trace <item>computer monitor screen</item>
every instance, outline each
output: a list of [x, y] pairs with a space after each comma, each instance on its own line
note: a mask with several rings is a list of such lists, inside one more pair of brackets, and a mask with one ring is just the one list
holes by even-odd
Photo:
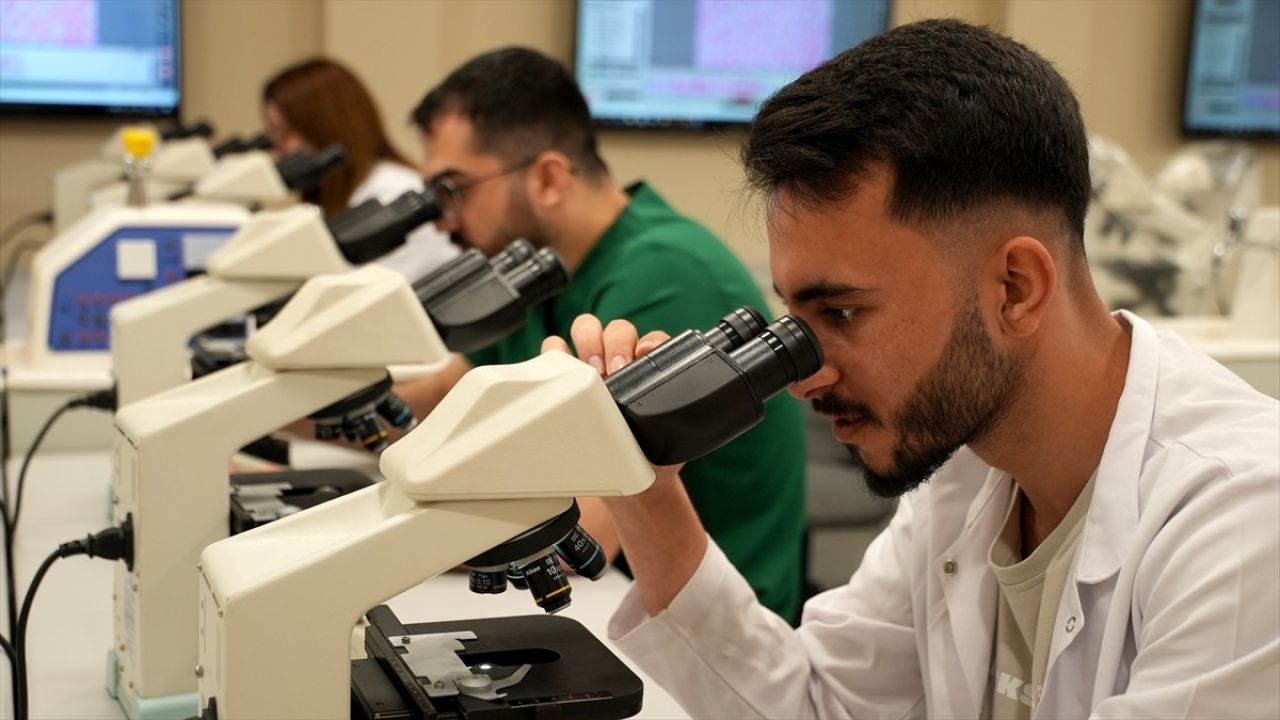
[[749, 123], [761, 102], [780, 87], [829, 58], [887, 29], [889, 18], [889, 0], [579, 0], [575, 75], [588, 101], [593, 118], [602, 125], [646, 127], [715, 125]]
[[1280, 3], [1275, 0], [1200, 0], [1195, 5], [1183, 113], [1183, 126], [1189, 135], [1259, 135], [1280, 137]]
[[30, 113], [176, 115], [180, 103], [179, 0], [0, 0], [0, 111]]

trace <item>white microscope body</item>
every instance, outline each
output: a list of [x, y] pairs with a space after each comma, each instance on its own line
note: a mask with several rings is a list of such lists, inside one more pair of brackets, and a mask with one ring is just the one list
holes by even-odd
[[199, 665], [200, 708], [215, 700], [218, 718], [346, 718], [350, 712], [352, 629], [369, 608], [530, 529], [568, 509], [574, 497], [626, 495], [644, 491], [653, 481], [652, 471], [603, 381], [591, 367], [561, 353], [551, 353], [518, 365], [478, 368], [467, 375], [421, 425], [382, 454], [381, 467], [387, 481], [208, 546], [201, 557]]
[[258, 212], [206, 261], [206, 274], [191, 278], [115, 306], [111, 313], [111, 364], [117, 385], [118, 407], [187, 382], [189, 365], [187, 342], [198, 332], [228, 318], [284, 297], [313, 276], [346, 272], [351, 268], [336, 246], [318, 207], [300, 204], [289, 209]]
[[[20, 348], [12, 348], [13, 383], [18, 387], [39, 390], [60, 389], [83, 390], [107, 387], [111, 384], [111, 335], [108, 315], [116, 303], [180, 282], [193, 270], [204, 269], [208, 256], [252, 217], [244, 206], [254, 202], [267, 208], [292, 205], [294, 197], [268, 153], [254, 151], [226, 157], [197, 184], [192, 202], [151, 204], [144, 207], [104, 207], [94, 210], [44, 245], [33, 259], [28, 297], [26, 339]], [[268, 280], [275, 273], [298, 281], [293, 272], [276, 263], [257, 273], [253, 279]], [[346, 267], [323, 262], [329, 255], [289, 260], [328, 271]], [[242, 279], [255, 272], [237, 268], [230, 255], [222, 260], [223, 271]], [[234, 309], [194, 328], [190, 335], [235, 313]], [[166, 144], [181, 146], [182, 140]]]
[[114, 518], [118, 525], [128, 518], [133, 526], [134, 556], [132, 567], [116, 566], [114, 669], [110, 687], [131, 718], [194, 715], [198, 592], [196, 564], [204, 547], [227, 536], [229, 509], [227, 460], [244, 443], [363, 389], [384, 377], [389, 364], [432, 364], [444, 361], [449, 354], [403, 276], [375, 266], [351, 273], [316, 278], [303, 287], [275, 319], [248, 341], [250, 360], [123, 407], [115, 414]]
[[[172, 195], [192, 187], [195, 183], [213, 172], [218, 162], [208, 141], [201, 137], [190, 137], [163, 142], [155, 151], [146, 183], [147, 196], [154, 201], [164, 201]], [[122, 180], [103, 185], [89, 193], [85, 213], [100, 207], [117, 207], [127, 204], [129, 183]]]

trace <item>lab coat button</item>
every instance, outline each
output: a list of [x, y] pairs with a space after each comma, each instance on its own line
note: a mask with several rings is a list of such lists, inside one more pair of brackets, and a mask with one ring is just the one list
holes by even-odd
[[943, 565], [943, 570], [946, 575], [954, 575], [957, 570], [957, 563], [953, 559], [947, 558]]
[[1065, 628], [1068, 633], [1073, 632], [1076, 627], [1077, 621], [1076, 616], [1071, 616], [1066, 620]]

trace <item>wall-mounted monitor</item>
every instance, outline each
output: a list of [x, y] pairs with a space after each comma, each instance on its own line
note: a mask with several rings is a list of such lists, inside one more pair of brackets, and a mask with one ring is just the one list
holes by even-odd
[[1280, 138], [1280, 3], [1276, 0], [1199, 0], [1194, 6], [1183, 110], [1183, 128], [1189, 135], [1232, 135]]
[[176, 116], [181, 101], [179, 0], [0, 0], [0, 113], [89, 115], [110, 114]]
[[593, 118], [601, 125], [631, 127], [695, 127], [749, 123], [762, 101], [779, 88], [829, 58], [885, 30], [889, 24], [890, 0], [580, 0], [578, 4], [575, 75], [587, 98]]

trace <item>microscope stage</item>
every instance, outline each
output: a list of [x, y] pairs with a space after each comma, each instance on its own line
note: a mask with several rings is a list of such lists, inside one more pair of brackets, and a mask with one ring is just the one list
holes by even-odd
[[[548, 718], [589, 718], [605, 720], [630, 717], [640, 712], [643, 692], [642, 681], [577, 621], [562, 617], [539, 615], [402, 625], [389, 608], [380, 606], [367, 613], [370, 624], [366, 631], [367, 659], [353, 661], [351, 717], [372, 720], [406, 719], [413, 720], [498, 720]], [[438, 677], [420, 675], [425, 666], [431, 666]], [[450, 664], [468, 673], [460, 678], [449, 670]]]

